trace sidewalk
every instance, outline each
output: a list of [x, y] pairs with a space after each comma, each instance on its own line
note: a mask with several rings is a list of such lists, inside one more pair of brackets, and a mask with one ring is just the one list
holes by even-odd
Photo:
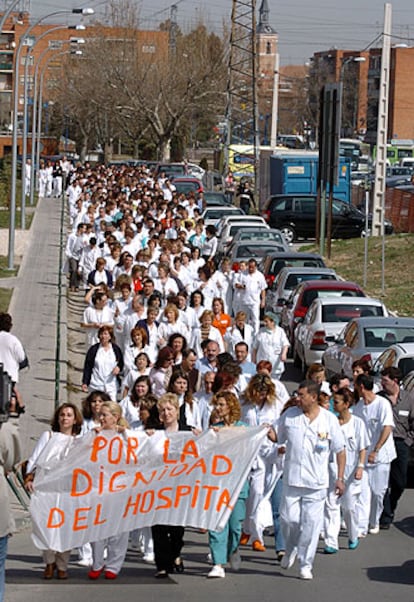
[[[30, 367], [20, 373], [19, 387], [26, 405], [26, 413], [19, 418], [20, 432], [24, 456], [27, 457], [41, 433], [46, 430], [54, 410], [55, 382], [56, 330], [58, 293], [60, 228], [60, 213], [62, 201], [50, 198], [41, 198], [38, 204], [28, 238], [25, 242], [25, 252], [17, 277], [0, 280], [0, 287], [14, 286], [14, 290], [9, 309], [14, 324], [12, 331], [22, 342], [29, 359]], [[62, 278], [60, 376], [60, 402], [66, 401], [66, 374], [67, 370], [66, 343], [66, 278]], [[18, 523], [25, 522], [27, 515], [14, 500], [11, 501]], [[21, 248], [20, 232], [16, 230], [16, 247]]]

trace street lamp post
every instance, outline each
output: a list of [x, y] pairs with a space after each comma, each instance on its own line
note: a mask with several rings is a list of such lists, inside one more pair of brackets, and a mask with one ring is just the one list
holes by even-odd
[[14, 269], [14, 253], [15, 231], [16, 205], [17, 164], [17, 140], [18, 118], [19, 82], [19, 73], [20, 55], [24, 44], [27, 40], [29, 35], [37, 25], [39, 25], [44, 19], [63, 14], [75, 14], [90, 15], [94, 14], [94, 10], [91, 8], [80, 9], [81, 8], [55, 11], [44, 16], [39, 19], [29, 27], [21, 37], [15, 54], [14, 83], [13, 104], [12, 137], [12, 162], [11, 185], [10, 210], [8, 257], [8, 270]]
[[339, 83], [340, 87], [340, 98], [341, 114], [340, 127], [342, 132], [342, 126], [343, 104], [343, 87], [345, 70], [346, 66], [352, 63], [362, 63], [366, 61], [366, 57], [362, 56], [351, 56], [344, 59], [341, 66], [340, 71]]
[[[63, 25], [59, 25], [48, 30], [35, 39], [32, 45], [27, 47], [27, 50], [25, 59], [24, 82], [23, 109], [23, 122], [22, 145], [22, 178], [21, 201], [21, 228], [25, 229], [25, 217], [26, 195], [25, 186], [23, 182], [23, 171], [25, 169], [27, 158], [28, 117], [28, 68], [34, 47], [41, 39], [58, 30], [69, 29], [80, 29], [84, 30], [85, 26], [81, 25], [69, 26]], [[34, 199], [34, 195], [31, 194], [34, 182], [31, 178], [30, 183], [29, 194], [31, 199]], [[32, 150], [31, 162], [33, 166], [33, 147]], [[32, 166], [29, 174], [32, 176]], [[56, 43], [63, 43], [63, 41], [56, 41]], [[33, 130], [33, 119], [32, 121], [32, 132]]]

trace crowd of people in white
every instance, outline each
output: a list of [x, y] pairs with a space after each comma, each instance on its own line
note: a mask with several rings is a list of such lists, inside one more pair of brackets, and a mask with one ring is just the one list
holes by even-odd
[[[378, 534], [391, 463], [396, 457], [392, 432], [394, 423], [392, 402], [374, 392], [372, 377], [355, 365], [355, 384], [338, 375], [327, 384], [321, 365], [313, 366], [295, 395], [290, 395], [281, 380], [290, 344], [273, 313], [264, 314], [266, 282], [254, 259], [240, 263], [236, 272], [227, 259], [216, 265], [217, 238], [214, 226], [205, 226], [200, 218], [204, 205], [203, 196], [177, 194], [162, 172], [157, 176], [145, 167], [84, 167], [71, 171], [66, 192], [71, 230], [66, 243], [66, 268], [71, 292], [84, 291], [86, 305], [80, 327], [85, 331], [87, 347], [81, 386], [86, 395], [81, 433], [109, 424], [108, 413], [132, 429], [192, 430], [195, 436], [207, 428], [260, 426], [268, 429], [268, 440], [259, 451], [238, 507], [224, 537], [209, 533], [212, 567], [207, 576], [224, 578], [227, 560], [236, 571], [240, 565], [239, 545], [251, 544], [256, 553], [265, 551], [264, 530], [273, 521], [277, 559], [286, 570], [298, 559], [301, 579], [311, 579], [313, 562], [321, 532], [325, 538], [325, 554], [338, 552], [341, 515], [347, 529], [348, 547], [352, 551], [367, 533]], [[166, 533], [156, 526], [139, 534], [144, 547], [144, 559], [157, 564], [157, 577], [163, 577], [173, 570], [181, 572], [184, 567], [181, 557], [182, 531]], [[91, 566], [89, 577], [96, 580], [105, 566], [105, 577], [114, 579], [120, 571], [129, 540], [122, 536], [107, 543], [107, 559], [103, 561], [104, 545], [82, 548], [80, 561]], [[48, 555], [45, 578], [52, 578], [54, 560]], [[414, 414], [414, 403], [404, 417], [409, 432]], [[61, 578], [66, 578], [66, 557], [58, 561]], [[76, 422], [76, 410], [71, 409], [74, 426]], [[35, 453], [29, 472], [35, 469]], [[71, 436], [79, 433], [66, 429]]]

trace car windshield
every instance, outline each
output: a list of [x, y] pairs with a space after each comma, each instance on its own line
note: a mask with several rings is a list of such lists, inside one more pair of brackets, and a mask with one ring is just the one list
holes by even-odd
[[[236, 256], [237, 258], [244, 257], [263, 257], [275, 250], [275, 246], [273, 245], [270, 247], [266, 247], [266, 245], [249, 245], [241, 245], [238, 247]], [[280, 247], [279, 251], [283, 251], [283, 247]]]
[[[244, 231], [243, 235], [243, 239], [249, 239], [247, 240], [257, 239], [259, 234], [258, 229], [262, 228], [260, 225], [250, 226], [250, 227], [243, 223], [236, 224], [231, 224], [229, 234], [230, 236], [234, 236], [236, 232], [237, 232], [243, 229]], [[268, 231], [267, 227], [263, 224], [263, 231]], [[279, 241], [282, 243], [282, 240]]]
[[414, 327], [402, 327], [394, 326], [386, 327], [388, 326], [380, 327], [370, 327], [364, 328], [365, 347], [386, 348], [396, 343], [410, 343], [414, 342]]
[[278, 259], [273, 260], [269, 273], [275, 275], [275, 276], [285, 267], [325, 267], [323, 260], [318, 258], [312, 259], [304, 259], [302, 258], [298, 259], [294, 258], [284, 259], [276, 258]]
[[380, 306], [370, 306], [364, 305], [362, 306], [357, 304], [353, 305], [343, 305], [339, 304], [337, 305], [327, 305], [322, 307], [322, 322], [348, 322], [352, 319], [361, 317], [376, 316], [383, 316], [383, 308]]
[[198, 190], [200, 187], [199, 183], [190, 181], [188, 182], [173, 182], [173, 183], [178, 193], [182, 192], [186, 193], [186, 192]]
[[349, 290], [351, 289], [343, 290], [340, 289], [336, 290], [331, 289], [329, 290], [322, 290], [310, 289], [312, 290], [305, 291], [303, 295], [302, 304], [305, 307], [309, 307], [313, 300], [319, 297], [359, 297], [364, 295], [358, 290]]
[[312, 280], [336, 280], [335, 276], [332, 274], [319, 274], [315, 273], [315, 274], [309, 273], [311, 274], [290, 274], [287, 279], [284, 288], [288, 290], [293, 290], [296, 286], [302, 282]]
[[[250, 239], [254, 237], [255, 240], [270, 240], [284, 244], [284, 238], [278, 233], [269, 231], [266, 227], [259, 230], [255, 229], [254, 232], [248, 232], [250, 231], [242, 232], [239, 236], [239, 240], [243, 240]], [[254, 227], [258, 228], [259, 226]]]

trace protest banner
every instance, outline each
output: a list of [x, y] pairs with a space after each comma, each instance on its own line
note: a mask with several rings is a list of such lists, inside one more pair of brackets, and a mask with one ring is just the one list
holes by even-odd
[[166, 436], [165, 431], [156, 431], [152, 437], [143, 432], [127, 431], [118, 434], [111, 431], [93, 433], [68, 441], [68, 437], [56, 432], [38, 459], [34, 488], [30, 506], [33, 528], [32, 538], [38, 548], [62, 551], [138, 528], [155, 524], [191, 526], [206, 529], [221, 530], [226, 523], [261, 445], [266, 436], [266, 430], [261, 427], [247, 428], [223, 428], [216, 432], [211, 429], [197, 437], [187, 432], [179, 432]]

